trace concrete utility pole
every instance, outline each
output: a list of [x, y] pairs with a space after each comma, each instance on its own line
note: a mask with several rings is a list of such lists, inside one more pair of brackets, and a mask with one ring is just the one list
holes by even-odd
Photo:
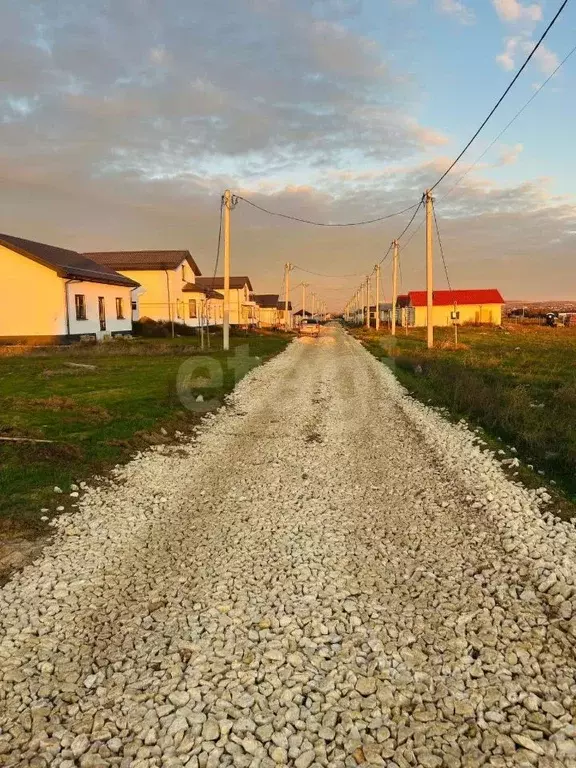
[[371, 323], [370, 322], [370, 276], [367, 276], [366, 281], [366, 289], [365, 293], [366, 303], [366, 328], [370, 328]]
[[303, 282], [302, 285], [302, 320], [304, 320], [306, 312], [306, 289], [308, 285], [307, 283]]
[[312, 301], [312, 318], [314, 318], [316, 314], [316, 295], [313, 291], [311, 295]]
[[378, 332], [380, 325], [380, 313], [379, 309], [380, 299], [380, 264], [375, 265], [376, 279], [375, 283], [376, 287], [375, 289], [376, 293], [376, 303], [375, 328]]
[[425, 196], [426, 214], [426, 279], [427, 301], [427, 348], [433, 348], [434, 344], [433, 313], [433, 221], [432, 196], [430, 190], [426, 190]]
[[289, 310], [290, 284], [290, 273], [293, 267], [291, 263], [289, 262], [285, 264], [285, 322], [286, 330], [291, 329], [291, 320]]
[[224, 351], [228, 351], [230, 347], [229, 337], [230, 329], [230, 221], [231, 199], [231, 192], [227, 189], [224, 194], [224, 290], [223, 313], [223, 347]]
[[393, 246], [393, 259], [392, 282], [392, 298], [391, 335], [396, 336], [396, 315], [397, 293], [398, 263], [398, 241], [394, 240], [392, 244]]

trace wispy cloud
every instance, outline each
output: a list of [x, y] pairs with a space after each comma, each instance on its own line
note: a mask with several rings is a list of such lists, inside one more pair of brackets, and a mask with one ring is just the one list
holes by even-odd
[[463, 25], [471, 25], [475, 23], [476, 17], [472, 10], [459, 0], [437, 0], [437, 8], [442, 13], [453, 17]]
[[[521, 56], [522, 58], [532, 50], [535, 44], [535, 40], [519, 36], [514, 36], [506, 39], [504, 52], [496, 56], [496, 60], [505, 70], [509, 71], [515, 69], [518, 63], [517, 59]], [[542, 44], [537, 50], [534, 55], [533, 60], [543, 74], [550, 75], [558, 67], [559, 59], [555, 53]]]
[[526, 5], [522, 4], [519, 0], [492, 0], [495, 10], [502, 21], [509, 22], [536, 22], [542, 20], [542, 7], [537, 3]]
[[518, 159], [524, 148], [523, 143], [518, 143], [512, 146], [504, 146], [499, 156], [497, 165], [504, 166], [511, 165], [517, 162]]

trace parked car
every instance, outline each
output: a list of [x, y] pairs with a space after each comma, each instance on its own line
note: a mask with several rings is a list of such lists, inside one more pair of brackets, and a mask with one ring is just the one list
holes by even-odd
[[299, 326], [299, 335], [306, 336], [318, 337], [320, 332], [320, 326], [319, 321], [313, 318], [304, 318], [301, 322]]

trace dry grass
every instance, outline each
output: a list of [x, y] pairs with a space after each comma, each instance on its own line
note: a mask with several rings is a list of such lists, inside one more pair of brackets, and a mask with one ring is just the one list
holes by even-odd
[[358, 329], [352, 330], [378, 358], [387, 359], [401, 381], [420, 399], [447, 407], [455, 416], [468, 418], [515, 447], [529, 464], [553, 478], [572, 496], [576, 494], [576, 327], [554, 329], [540, 326], [513, 325], [502, 329], [479, 327], [462, 328], [459, 334], [462, 342], [456, 349], [452, 343], [452, 329], [435, 329], [436, 344], [433, 350], [426, 349], [424, 329], [412, 330], [408, 336], [401, 334], [393, 340], [388, 334]]

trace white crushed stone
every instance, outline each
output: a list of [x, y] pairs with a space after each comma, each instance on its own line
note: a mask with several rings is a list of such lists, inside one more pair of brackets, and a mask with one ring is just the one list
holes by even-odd
[[9, 768], [108, 768], [310, 767], [371, 765], [464, 768], [479, 766], [576, 766], [575, 669], [576, 531], [547, 510], [545, 490], [530, 491], [505, 478], [499, 457], [482, 448], [477, 434], [408, 397], [390, 371], [338, 328], [316, 342], [303, 340], [244, 378], [219, 414], [206, 416], [194, 442], [149, 450], [115, 472], [115, 483], [90, 486], [82, 482], [77, 512], [54, 519], [55, 542], [0, 591], [0, 764]]

